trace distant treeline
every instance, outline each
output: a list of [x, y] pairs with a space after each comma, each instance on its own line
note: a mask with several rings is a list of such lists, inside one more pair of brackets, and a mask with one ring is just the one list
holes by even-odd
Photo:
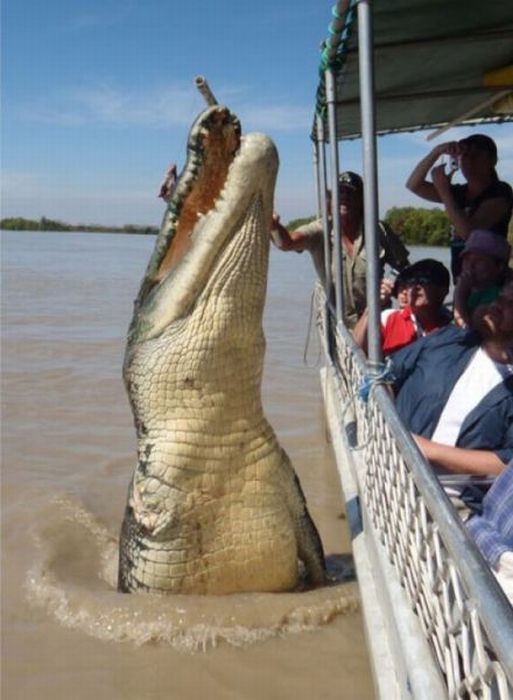
[[[410, 207], [399, 208], [395, 207], [388, 211], [385, 218], [395, 231], [402, 236], [406, 243], [434, 245], [446, 245], [447, 241], [448, 221], [444, 211], [440, 209], [425, 209]], [[148, 234], [155, 234], [159, 231], [156, 227], [146, 226], [126, 225], [118, 227], [90, 224], [70, 224], [57, 220], [42, 217], [38, 220], [33, 220], [20, 217], [13, 217], [0, 220], [0, 227], [7, 230], [60, 231], [109, 232]], [[315, 218], [311, 216], [292, 220], [287, 225], [288, 230], [293, 230]]]
[[[386, 211], [385, 220], [406, 244], [417, 245], [444, 246], [448, 244], [449, 222], [445, 210], [438, 208], [394, 207]], [[154, 234], [159, 233], [157, 227], [149, 226], [125, 225], [120, 227], [84, 224], [73, 225], [42, 217], [38, 220], [32, 220], [21, 217], [13, 217], [0, 220], [0, 228], [8, 230], [59, 231], [110, 232], [136, 234]], [[287, 224], [287, 228], [292, 231], [316, 218], [311, 216], [292, 220]], [[513, 218], [509, 228], [509, 239], [513, 244]]]
[[437, 246], [447, 246], [449, 238], [449, 220], [444, 210], [437, 208], [393, 207], [385, 214], [385, 220], [391, 227], [407, 244]]
[[158, 228], [150, 226], [126, 225], [120, 227], [99, 225], [95, 224], [68, 224], [63, 222], [42, 217], [38, 220], [32, 220], [21, 217], [13, 217], [0, 219], [0, 228], [5, 230], [36, 231], [57, 231], [68, 232], [73, 231], [96, 232], [102, 233], [107, 232], [137, 234], [157, 234]]

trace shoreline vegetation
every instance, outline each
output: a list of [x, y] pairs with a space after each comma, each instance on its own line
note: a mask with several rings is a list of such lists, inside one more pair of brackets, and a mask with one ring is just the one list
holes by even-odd
[[[415, 245], [438, 246], [446, 246], [448, 240], [449, 222], [444, 210], [437, 208], [399, 207], [393, 207], [387, 211], [384, 219], [406, 244]], [[160, 229], [156, 226], [127, 224], [122, 226], [108, 226], [97, 224], [70, 224], [44, 217], [37, 220], [29, 219], [22, 217], [9, 217], [0, 220], [0, 228], [5, 230], [28, 231], [71, 232], [114, 233], [148, 235], [156, 235]], [[294, 219], [287, 224], [288, 230], [294, 230], [303, 224], [311, 221], [317, 217], [312, 216], [304, 218]], [[513, 243], [513, 218], [509, 225], [508, 240]]]
[[156, 226], [127, 224], [122, 226], [109, 226], [98, 224], [70, 224], [57, 220], [41, 217], [39, 220], [27, 219], [23, 217], [8, 217], [0, 220], [0, 228], [4, 230], [29, 231], [66, 232], [117, 233], [151, 235], [156, 235], [160, 229]]

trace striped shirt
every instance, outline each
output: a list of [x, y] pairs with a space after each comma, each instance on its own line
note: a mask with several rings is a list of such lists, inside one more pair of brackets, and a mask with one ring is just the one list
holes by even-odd
[[490, 565], [495, 568], [501, 555], [508, 551], [513, 551], [513, 460], [511, 460], [495, 481], [483, 500], [483, 511], [482, 515], [472, 517], [466, 524], [469, 532], [483, 555]]

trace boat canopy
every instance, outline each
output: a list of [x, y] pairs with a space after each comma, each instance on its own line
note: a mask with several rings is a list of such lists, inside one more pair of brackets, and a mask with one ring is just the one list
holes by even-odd
[[[513, 0], [494, 0], [488, 3], [476, 0], [373, 0], [373, 35], [376, 124], [376, 134], [384, 134], [444, 126], [513, 120]], [[328, 125], [325, 70], [333, 69], [336, 86], [336, 135], [338, 140], [361, 136], [357, 16], [355, 0], [341, 0], [334, 6], [329, 38], [324, 42], [316, 100], [316, 113], [325, 122], [328, 139]]]

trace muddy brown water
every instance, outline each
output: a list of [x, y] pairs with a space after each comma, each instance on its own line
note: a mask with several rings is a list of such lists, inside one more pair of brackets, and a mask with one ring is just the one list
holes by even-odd
[[[105, 234], [2, 232], [2, 254], [2, 699], [154, 700], [295, 698], [364, 699], [374, 696], [355, 582], [303, 593], [242, 595], [217, 597], [178, 596], [163, 598], [119, 595], [115, 589], [117, 539], [129, 480], [135, 463], [135, 435], [120, 373], [125, 338], [133, 299], [154, 241], [152, 237]], [[272, 252], [265, 325], [268, 344], [263, 394], [266, 413], [296, 467], [327, 553], [339, 556], [350, 551], [338, 479], [325, 432], [319, 385], [319, 345], [313, 329], [304, 362], [313, 276], [308, 256]]]

